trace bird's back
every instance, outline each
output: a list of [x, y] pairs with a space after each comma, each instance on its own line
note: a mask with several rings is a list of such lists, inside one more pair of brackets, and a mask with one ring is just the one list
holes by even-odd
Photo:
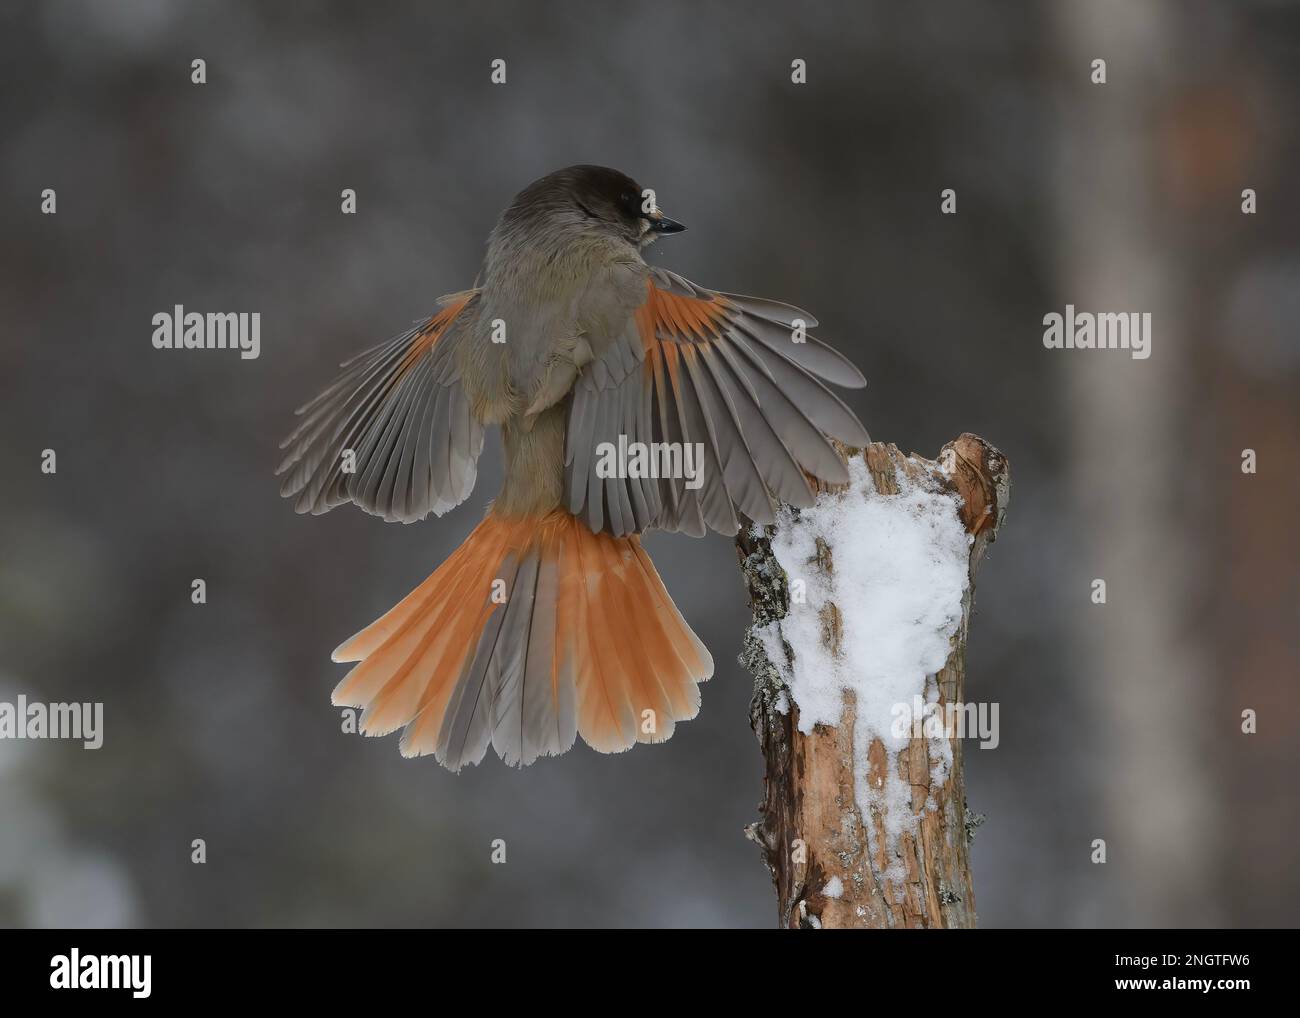
[[549, 511], [562, 503], [567, 399], [580, 372], [635, 328], [634, 312], [644, 302], [649, 270], [637, 251], [626, 243], [561, 229], [548, 234], [542, 243], [517, 244], [514, 235], [493, 234], [475, 323], [463, 353], [465, 387], [480, 419], [502, 425], [506, 481], [496, 504], [498, 511], [514, 514]]

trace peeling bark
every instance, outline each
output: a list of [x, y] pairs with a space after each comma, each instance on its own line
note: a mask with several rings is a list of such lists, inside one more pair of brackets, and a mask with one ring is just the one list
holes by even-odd
[[[849, 693], [837, 726], [818, 725], [807, 735], [799, 731], [798, 715], [777, 663], [771, 661], [759, 640], [749, 633], [741, 660], [756, 677], [750, 720], [766, 761], [765, 791], [760, 820], [745, 831], [759, 845], [775, 882], [780, 927], [789, 928], [974, 927], [976, 914], [967, 847], [981, 819], [966, 810], [961, 739], [951, 738], [953, 764], [941, 785], [933, 783], [928, 739], [915, 737], [902, 752], [892, 753], [877, 739], [868, 749], [869, 781], [879, 783], [890, 768], [911, 785], [917, 835], [904, 832], [890, 853], [883, 806], [862, 817], [855, 792], [854, 701]], [[1003, 522], [1009, 495], [1009, 466], [1001, 453], [976, 436], [964, 434], [946, 445], [935, 462], [904, 456], [895, 446], [876, 443], [863, 450], [843, 450], [847, 456], [863, 456], [878, 493], [897, 494], [899, 472], [915, 480], [925, 475], [962, 498], [961, 521], [974, 538], [969, 557], [970, 582], [962, 604], [962, 617], [944, 668], [929, 680], [937, 684], [941, 704], [962, 703], [965, 674], [964, 655], [978, 563]], [[784, 617], [788, 610], [787, 578], [771, 551], [772, 526], [758, 536], [746, 529], [736, 539], [757, 627]], [[842, 622], [837, 606], [828, 603], [822, 614], [822, 638], [827, 647], [838, 653]], [[816, 569], [834, 571], [834, 549], [818, 542]], [[838, 877], [842, 891], [838, 898], [823, 894], [829, 880]]]

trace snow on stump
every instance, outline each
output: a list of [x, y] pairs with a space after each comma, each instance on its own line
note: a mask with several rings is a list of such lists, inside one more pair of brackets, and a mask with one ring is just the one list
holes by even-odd
[[760, 845], [776, 886], [780, 926], [791, 928], [973, 927], [976, 919], [968, 847], [977, 819], [966, 809], [960, 734], [975, 735], [975, 705], [964, 705], [965, 650], [977, 564], [1003, 522], [1010, 490], [1009, 467], [1003, 454], [975, 435], [964, 434], [946, 445], [935, 462], [902, 454], [895, 446], [875, 443], [862, 450], [846, 450], [851, 482], [839, 490], [823, 490], [811, 509], [781, 508], [776, 525], [744, 529], [736, 539], [754, 613], [742, 660], [756, 677], [750, 718], [767, 762], [762, 818], [745, 832]]

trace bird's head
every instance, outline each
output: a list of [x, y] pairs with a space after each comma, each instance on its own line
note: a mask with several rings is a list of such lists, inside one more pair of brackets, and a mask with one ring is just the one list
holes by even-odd
[[654, 192], [643, 188], [628, 176], [614, 169], [591, 165], [578, 165], [556, 171], [535, 181], [518, 194], [502, 218], [503, 225], [526, 225], [534, 228], [587, 231], [616, 236], [641, 249], [661, 236], [684, 231], [683, 225], [663, 215], [657, 205]]

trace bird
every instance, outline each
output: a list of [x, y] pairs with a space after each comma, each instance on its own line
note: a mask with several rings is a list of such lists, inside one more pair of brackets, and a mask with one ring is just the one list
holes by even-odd
[[861, 388], [866, 379], [849, 360], [809, 332], [818, 320], [791, 304], [707, 289], [642, 257], [651, 243], [686, 229], [661, 211], [655, 192], [608, 166], [576, 165], [545, 175], [518, 192], [492, 229], [476, 286], [441, 297], [427, 320], [342, 364], [334, 382], [296, 411], [301, 420], [282, 444], [281, 492], [299, 513], [321, 514], [347, 502], [386, 521], [409, 523], [444, 514], [471, 495], [487, 428], [500, 428], [505, 466], [503, 488], [468, 538], [408, 597], [334, 650], [333, 661], [354, 664], [331, 694], [334, 705], [362, 708], [360, 732], [379, 737], [399, 730], [403, 756], [431, 755], [452, 772], [483, 760], [489, 744], [506, 765], [522, 766], [571, 749], [578, 737], [603, 754], [666, 740], [700, 709], [700, 684], [714, 674], [712, 656], [681, 615], [642, 546], [640, 535], [651, 529], [700, 536], [775, 522], [778, 505], [812, 506], [817, 486], [847, 483], [846, 463], [833, 441], [860, 448], [870, 441], [860, 420], [827, 386]]

